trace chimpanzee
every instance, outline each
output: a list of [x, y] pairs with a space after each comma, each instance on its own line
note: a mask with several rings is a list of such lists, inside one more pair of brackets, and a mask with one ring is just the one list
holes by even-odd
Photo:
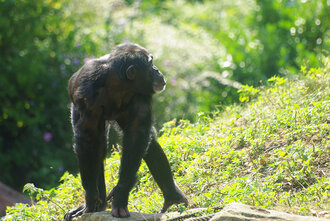
[[83, 187], [85, 191], [85, 204], [67, 212], [64, 217], [65, 221], [84, 213], [102, 211], [106, 208], [106, 192], [104, 176], [104, 161], [106, 154], [106, 124], [110, 121], [116, 121], [123, 133], [123, 146], [119, 176], [119, 181], [109, 194], [107, 199], [113, 198], [111, 215], [115, 217], [126, 217], [130, 215], [127, 208], [129, 193], [136, 181], [136, 174], [143, 158], [162, 192], [164, 197], [164, 203], [161, 212], [165, 212], [172, 204], [183, 203], [188, 204], [187, 198], [175, 183], [171, 171], [169, 163], [153, 132], [151, 112], [152, 95], [165, 89], [166, 82], [162, 74], [153, 63], [153, 56], [144, 48], [136, 44], [126, 43], [118, 46], [109, 54], [97, 59], [90, 60], [69, 79], [68, 88], [71, 99], [71, 113], [74, 136], [74, 149], [77, 156]]

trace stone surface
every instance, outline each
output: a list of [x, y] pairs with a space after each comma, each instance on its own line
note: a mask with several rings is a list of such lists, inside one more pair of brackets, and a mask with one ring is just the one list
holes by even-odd
[[207, 215], [204, 217], [194, 217], [194, 215], [189, 216], [189, 214], [193, 214], [198, 213], [206, 209], [201, 208], [197, 209], [189, 210], [182, 214], [176, 212], [161, 214], [149, 214], [133, 212], [130, 212], [131, 216], [127, 218], [116, 218], [111, 216], [110, 211], [99, 212], [95, 213], [91, 213], [85, 214], [80, 217], [73, 219], [75, 221], [131, 221], [163, 221], [167, 220], [178, 221], [184, 220], [195, 221], [269, 221], [267, 220], [276, 221], [283, 221], [281, 220], [290, 221], [330, 221], [330, 219], [313, 217], [309, 216], [301, 216], [272, 210], [264, 209], [259, 208], [238, 203], [230, 203], [220, 211], [214, 214]]
[[236, 203], [229, 204], [219, 212], [214, 215], [209, 221], [259, 221], [274, 220], [278, 221], [282, 220], [291, 221], [321, 221], [325, 220], [329, 221], [329, 219], [321, 219], [316, 217], [295, 215], [287, 213], [275, 211], [273, 210], [263, 209], [252, 206]]
[[16, 203], [24, 203], [31, 204], [30, 200], [26, 197], [25, 196], [2, 183], [0, 181], [0, 217], [5, 215], [6, 207], [8, 206], [12, 206]]
[[[116, 218], [111, 216], [110, 211], [105, 211], [103, 212], [89, 213], [85, 214], [80, 217], [73, 219], [75, 221], [122, 221], [155, 221], [166, 220], [166, 218], [165, 214], [149, 214], [133, 212], [130, 212], [130, 217], [126, 218]], [[164, 219], [161, 218], [164, 216]]]

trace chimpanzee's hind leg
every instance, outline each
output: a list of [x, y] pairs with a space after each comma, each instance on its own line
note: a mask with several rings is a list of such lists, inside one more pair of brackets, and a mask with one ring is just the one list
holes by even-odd
[[164, 152], [158, 142], [153, 137], [150, 144], [146, 154], [143, 158], [145, 161], [151, 173], [158, 185], [162, 191], [164, 196], [164, 202], [163, 207], [161, 211], [162, 213], [166, 212], [169, 207], [174, 204], [184, 203], [187, 207], [188, 201], [184, 194], [176, 184], [174, 180], [172, 175], [170, 166], [166, 156]]

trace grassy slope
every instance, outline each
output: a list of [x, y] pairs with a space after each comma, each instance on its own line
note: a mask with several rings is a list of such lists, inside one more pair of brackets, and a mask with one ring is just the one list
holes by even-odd
[[[303, 214], [310, 214], [314, 211], [330, 210], [329, 198], [330, 184], [330, 147], [329, 137], [330, 85], [329, 64], [322, 70], [313, 68], [297, 79], [287, 80], [280, 78], [273, 78], [273, 86], [260, 92], [257, 99], [245, 106], [228, 107], [226, 112], [210, 117], [200, 114], [198, 123], [192, 124], [184, 121], [167, 123], [163, 129], [164, 133], [160, 140], [168, 155], [178, 182], [183, 188], [191, 200], [193, 207], [200, 207], [215, 206], [232, 202], [239, 202]], [[153, 212], [158, 210], [153, 210], [155, 203], [150, 201], [141, 189], [150, 194], [154, 193], [153, 188], [145, 185], [147, 171], [143, 176], [144, 180], [140, 182], [132, 197], [136, 203], [135, 206], [143, 211]]]
[[[253, 101], [245, 105], [228, 107], [225, 112], [215, 114], [211, 117], [204, 114], [199, 114], [198, 122], [192, 124], [186, 121], [175, 122], [175, 120], [164, 125], [163, 134], [159, 140], [167, 154], [173, 169], [177, 182], [187, 194], [191, 202], [191, 207], [209, 207], [223, 205], [232, 202], [240, 202], [253, 205], [308, 215], [322, 211], [329, 211], [330, 171], [329, 165], [330, 159], [329, 130], [330, 116], [330, 76], [329, 57], [325, 61], [325, 67], [321, 69], [302, 70], [303, 74], [298, 76], [294, 79], [273, 78], [270, 86], [265, 89], [260, 88]], [[67, 210], [83, 201], [83, 194], [79, 178], [68, 174], [63, 177], [64, 182], [58, 188], [46, 191], [35, 188], [31, 185], [27, 186], [38, 201], [31, 207], [19, 204], [9, 209], [7, 215], [3, 220], [30, 220], [54, 220], [59, 220]], [[162, 197], [144, 162], [139, 173], [139, 180], [130, 197], [130, 210], [155, 213], [162, 207]], [[111, 158], [106, 160], [106, 180], [109, 191], [116, 183], [120, 154], [116, 153]], [[185, 209], [179, 206], [170, 209]], [[248, 99], [247, 92], [242, 97]]]

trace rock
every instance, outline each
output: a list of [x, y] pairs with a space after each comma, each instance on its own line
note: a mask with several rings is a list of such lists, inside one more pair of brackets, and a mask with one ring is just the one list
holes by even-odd
[[[75, 221], [155, 221], [166, 220], [166, 218], [165, 214], [149, 214], [133, 212], [130, 212], [130, 217], [126, 218], [117, 218], [113, 217], [110, 213], [110, 211], [104, 211], [102, 212], [90, 213], [84, 214], [80, 217], [73, 219]], [[161, 218], [164, 217], [164, 219]]]
[[307, 216], [303, 216], [295, 215], [283, 212], [280, 212], [272, 210], [257, 208], [259, 207], [250, 206], [238, 203], [229, 204], [211, 218], [210, 221], [258, 221], [275, 220], [298, 221], [330, 221], [329, 219], [323, 219], [315, 217]]
[[231, 203], [226, 206], [220, 211], [214, 214], [209, 214], [202, 217], [195, 217], [195, 215], [200, 213], [206, 210], [206, 208], [201, 208], [189, 210], [181, 214], [177, 212], [174, 212], [162, 214], [149, 214], [133, 212], [130, 212], [131, 216], [127, 218], [116, 218], [111, 216], [110, 211], [99, 212], [95, 213], [89, 213], [85, 214], [80, 217], [73, 219], [75, 221], [143, 221], [163, 221], [167, 220], [178, 221], [184, 220], [191, 221], [269, 221], [267, 220], [279, 221], [283, 220], [288, 221], [330, 221], [330, 219], [313, 217], [311, 216], [303, 216], [295, 215], [287, 213], [250, 206], [238, 203]]
[[196, 208], [194, 209], [188, 210], [182, 213], [176, 212], [165, 213], [151, 214], [142, 213], [134, 212], [130, 212], [130, 217], [126, 218], [116, 218], [112, 216], [110, 211], [106, 211], [100, 212], [83, 214], [82, 216], [73, 219], [73, 221], [134, 221], [165, 221], [171, 219], [178, 220], [185, 220], [185, 217], [190, 217], [194, 216], [193, 214], [199, 213], [205, 210], [207, 208]]

